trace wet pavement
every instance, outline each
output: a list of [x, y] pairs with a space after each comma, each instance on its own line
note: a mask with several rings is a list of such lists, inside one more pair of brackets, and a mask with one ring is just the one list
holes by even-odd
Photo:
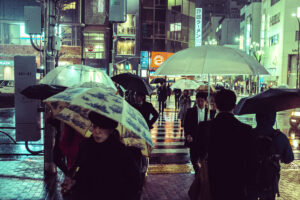
[[[152, 138], [155, 146], [150, 157], [150, 163], [149, 172], [143, 192], [142, 200], [160, 200], [164, 199], [181, 200], [188, 199], [187, 194], [188, 189], [194, 177], [189, 160], [188, 150], [183, 145], [183, 133], [177, 118], [177, 113], [174, 108], [174, 100], [167, 100], [167, 108], [151, 131]], [[62, 199], [60, 192], [60, 184], [63, 180], [62, 172], [58, 171], [57, 176], [47, 179], [44, 178], [43, 167], [43, 155], [33, 156], [27, 151], [23, 142], [14, 143], [5, 133], [15, 139], [14, 120], [14, 109], [0, 109], [0, 147], [0, 199]], [[298, 160], [289, 165], [282, 165], [280, 187], [281, 197], [276, 199], [283, 200], [300, 200], [300, 162]], [[277, 127], [287, 134], [293, 147], [296, 159], [299, 159], [299, 144], [300, 134], [299, 130], [290, 129], [289, 122], [289, 111], [278, 113], [277, 120]], [[39, 150], [43, 149], [43, 135], [40, 141], [30, 142], [29, 148], [33, 150]], [[239, 116], [240, 120], [255, 127], [254, 115]], [[157, 107], [154, 97], [151, 102]]]

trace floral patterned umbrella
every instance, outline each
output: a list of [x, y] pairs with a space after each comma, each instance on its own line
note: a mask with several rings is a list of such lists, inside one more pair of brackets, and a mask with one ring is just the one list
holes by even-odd
[[118, 122], [123, 127], [119, 128], [122, 142], [130, 146], [135, 146], [141, 148], [144, 155], [148, 155], [149, 153], [148, 147], [153, 145], [149, 129], [145, 120], [142, 115], [125, 100], [121, 96], [115, 95], [115, 91], [113, 88], [102, 86], [104, 87], [88, 88], [70, 88], [43, 101], [51, 108], [51, 109], [55, 118], [69, 125], [86, 137], [90, 137], [91, 133], [90, 129], [92, 124], [88, 118], [88, 114], [90, 111], [94, 111]]

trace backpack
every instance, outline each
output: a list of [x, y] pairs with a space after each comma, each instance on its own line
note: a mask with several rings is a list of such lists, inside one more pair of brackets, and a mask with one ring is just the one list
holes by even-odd
[[267, 192], [271, 192], [279, 196], [278, 185], [279, 178], [280, 172], [280, 163], [279, 165], [280, 156], [277, 152], [276, 145], [274, 141], [275, 137], [279, 135], [280, 131], [276, 131], [270, 136], [264, 136], [260, 135], [256, 136], [255, 141], [255, 164], [256, 168], [255, 181], [258, 191], [261, 194]]

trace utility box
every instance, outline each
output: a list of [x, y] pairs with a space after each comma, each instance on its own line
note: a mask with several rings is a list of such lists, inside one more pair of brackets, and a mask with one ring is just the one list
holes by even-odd
[[25, 29], [25, 33], [30, 34], [40, 34], [42, 33], [41, 22], [41, 7], [37, 6], [24, 6], [24, 11]]
[[119, 23], [126, 22], [127, 18], [126, 19], [127, 11], [127, 0], [110, 0], [109, 9], [109, 21], [112, 22], [117, 22]]
[[20, 92], [29, 86], [36, 84], [36, 60], [35, 56], [15, 56], [14, 59], [15, 93], [14, 99], [15, 103], [15, 113], [16, 135], [16, 141], [36, 141], [40, 140], [41, 136], [40, 131], [40, 127], [37, 121], [40, 121], [39, 114], [37, 109], [39, 104], [39, 100], [30, 99], [21, 94]]

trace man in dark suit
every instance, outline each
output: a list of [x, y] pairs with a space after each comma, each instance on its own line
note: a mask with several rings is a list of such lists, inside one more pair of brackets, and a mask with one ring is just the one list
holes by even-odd
[[202, 92], [198, 92], [196, 95], [196, 105], [193, 107], [188, 109], [186, 115], [184, 122], [184, 128], [185, 138], [186, 140], [185, 145], [190, 148], [190, 157], [195, 173], [199, 173], [199, 168], [197, 152], [196, 153], [197, 148], [195, 146], [195, 139], [198, 133], [199, 132], [198, 127], [199, 122], [206, 121], [207, 121], [208, 117], [208, 108], [206, 108], [206, 103], [207, 94]]
[[[135, 96], [135, 104], [133, 104], [133, 108], [134, 106], [142, 115], [146, 121], [148, 125], [149, 129], [153, 128], [153, 124], [155, 123], [159, 116], [158, 112], [155, 109], [151, 103], [145, 101], [146, 97], [145, 94], [140, 93], [136, 93]], [[149, 115], [152, 115], [152, 118], [151, 116]], [[151, 117], [151, 119], [149, 118]]]
[[244, 200], [246, 195], [246, 177], [249, 172], [247, 168], [250, 156], [250, 142], [252, 139], [250, 133], [252, 129], [251, 126], [245, 124], [236, 119], [232, 113], [236, 103], [236, 96], [234, 92], [230, 90], [225, 89], [217, 92], [215, 99], [217, 109], [219, 112], [215, 119], [210, 122], [209, 134], [208, 157], [208, 168], [211, 191], [214, 200], [222, 200], [226, 199], [235, 200]]

